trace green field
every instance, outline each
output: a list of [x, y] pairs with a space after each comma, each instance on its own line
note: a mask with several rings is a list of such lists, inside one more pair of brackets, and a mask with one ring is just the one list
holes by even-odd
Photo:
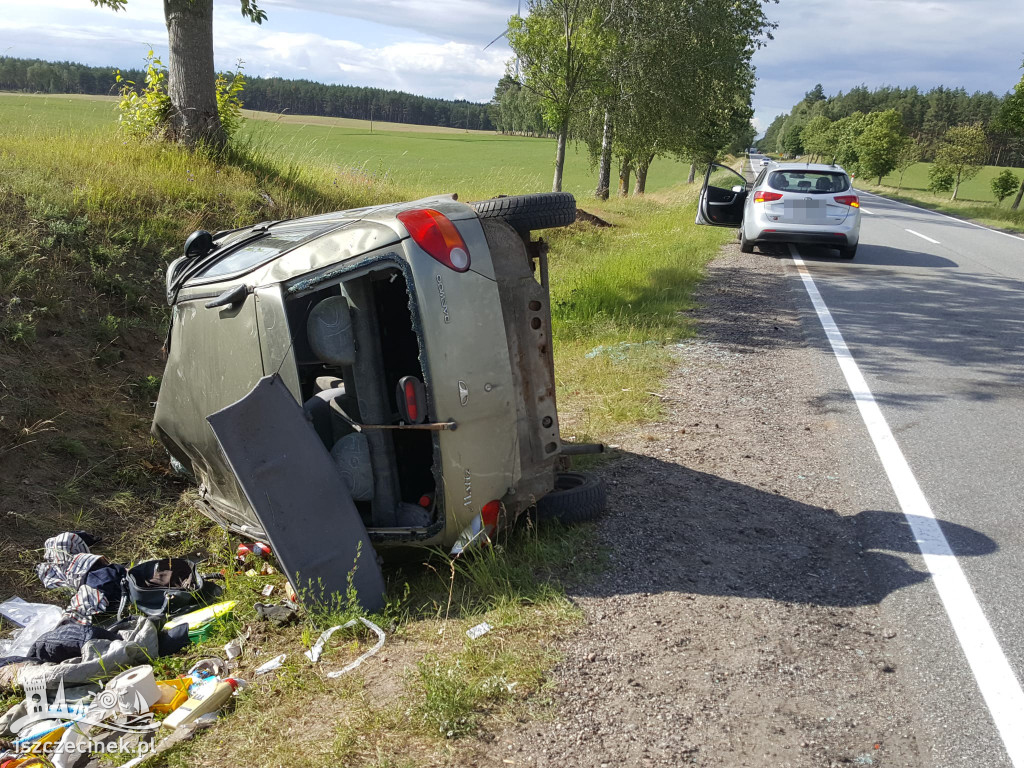
[[[246, 113], [256, 118], [245, 121], [242, 140], [277, 160], [316, 164], [333, 168], [338, 176], [361, 182], [394, 184], [417, 195], [457, 192], [463, 200], [504, 194], [550, 191], [555, 147], [554, 140], [416, 126], [375, 123], [372, 134], [367, 121], [331, 118], [272, 115], [268, 113]], [[114, 99], [98, 97], [0, 94], [0, 131], [31, 124], [55, 131], [113, 131], [115, 116]], [[579, 196], [591, 195], [597, 180], [584, 146], [569, 145], [562, 188]], [[647, 192], [655, 192], [685, 181], [689, 166], [669, 159], [657, 159], [648, 175]]]
[[[901, 189], [896, 189], [899, 182], [898, 174], [885, 177], [881, 186], [868, 179], [857, 179], [857, 186], [880, 194], [941, 212], [955, 217], [968, 218], [984, 225], [1014, 232], [1024, 232], [1024, 206], [1015, 212], [1011, 207], [1015, 194], [998, 206], [990, 188], [992, 179], [1004, 169], [993, 166], [985, 166], [977, 176], [961, 185], [957, 200], [953, 201], [949, 192], [935, 193], [927, 190], [929, 163], [919, 163], [906, 171]], [[1024, 168], [1010, 168], [1019, 179], [1024, 175]]]
[[[996, 166], [984, 166], [977, 176], [972, 179], [962, 183], [958, 195], [958, 200], [979, 202], [995, 204], [996, 200], [992, 193], [991, 186], [992, 180], [1005, 168]], [[928, 191], [929, 179], [928, 174], [932, 164], [921, 162], [908, 169], [903, 177], [902, 190]], [[884, 178], [882, 182], [883, 186], [897, 187], [899, 183], [899, 173], [894, 173]], [[1010, 168], [1019, 179], [1024, 175], [1024, 168]], [[1009, 202], [1004, 201], [1003, 205], [1008, 206], [1012, 201], [1012, 197]], [[944, 197], [949, 198], [952, 193], [946, 193]]]

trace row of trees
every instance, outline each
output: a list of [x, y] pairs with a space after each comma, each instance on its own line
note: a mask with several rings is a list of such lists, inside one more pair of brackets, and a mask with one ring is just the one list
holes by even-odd
[[[307, 80], [248, 77], [243, 95], [245, 108], [272, 112], [378, 120], [471, 129], [490, 130], [493, 126], [488, 105], [465, 101], [430, 98], [397, 91], [342, 85], [328, 85]], [[0, 89], [40, 93], [114, 94], [120, 90], [114, 70], [108, 67], [93, 67], [71, 62], [56, 62], [0, 56]], [[121, 70], [122, 79], [138, 84], [145, 82], [145, 70]]]
[[751, 96], [755, 78], [750, 58], [774, 28], [765, 15], [764, 5], [777, 0], [634, 0], [529, 0], [529, 15], [511, 17], [506, 35], [516, 57], [496, 93], [495, 105], [502, 129], [529, 132], [535, 124], [515, 113], [514, 101], [531, 101], [539, 107], [545, 128], [557, 138], [553, 190], [561, 190], [566, 143], [575, 138], [587, 146], [598, 168], [597, 196], [608, 197], [613, 157], [619, 159], [619, 192], [627, 192], [632, 174], [636, 173], [635, 193], [643, 193], [650, 165], [657, 156], [670, 155], [708, 163], [728, 144], [751, 140]]
[[498, 82], [490, 107], [490, 117], [495, 129], [505, 134], [532, 136], [542, 136], [551, 135], [545, 123], [540, 98], [532, 91], [523, 87], [515, 77], [507, 74]]
[[[909, 131], [902, 112], [894, 108], [870, 112], [857, 111], [834, 120], [823, 113], [815, 114], [799, 127], [789, 127], [786, 120], [776, 138], [776, 144], [787, 154], [805, 154], [814, 159], [838, 163], [851, 173], [881, 180], [894, 171], [899, 172], [899, 187], [907, 169], [926, 157], [933, 163], [929, 171], [930, 187], [936, 191], [952, 191], [952, 200], [957, 198], [961, 184], [974, 177], [991, 158], [993, 137], [997, 137], [1009, 156], [1018, 157], [1024, 152], [1024, 76], [1012, 92], [998, 101], [998, 110], [989, 116], [987, 125], [981, 120], [947, 127], [936, 140], [925, 140]], [[1011, 194], [1018, 181], [1017, 176], [1007, 170], [993, 184], [993, 193], [1000, 202]], [[798, 108], [822, 104], [820, 86], [808, 93]], [[1024, 192], [1022, 183], [1012, 207], [1019, 208]], [[770, 134], [759, 142], [761, 149], [769, 148]]]
[[859, 113], [866, 114], [893, 110], [898, 114], [904, 130], [921, 147], [922, 159], [929, 161], [933, 159], [941, 141], [949, 129], [956, 126], [980, 124], [988, 135], [986, 164], [1024, 166], [1024, 154], [1013, 137], [1002, 130], [999, 118], [1006, 99], [991, 92], [967, 93], [963, 88], [951, 89], [940, 86], [924, 92], [916, 87], [905, 88], [885, 86], [872, 90], [862, 86], [827, 97], [822, 86], [818, 84], [788, 113], [776, 117], [758, 144], [765, 151], [797, 155], [806, 153], [804, 130], [816, 118], [823, 117], [835, 122]]
[[246, 108], [273, 112], [338, 117], [440, 126], [476, 130], [489, 130], [493, 128], [488, 105], [461, 100], [448, 100], [421, 96], [393, 90], [342, 85], [328, 85], [307, 80], [252, 77], [247, 80], [243, 101]]

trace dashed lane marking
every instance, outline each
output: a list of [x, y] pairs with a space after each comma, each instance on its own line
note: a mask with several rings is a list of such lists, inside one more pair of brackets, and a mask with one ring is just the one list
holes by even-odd
[[929, 242], [935, 244], [940, 244], [939, 241], [932, 239], [932, 238], [915, 231], [911, 229], [905, 229], [905, 231]]

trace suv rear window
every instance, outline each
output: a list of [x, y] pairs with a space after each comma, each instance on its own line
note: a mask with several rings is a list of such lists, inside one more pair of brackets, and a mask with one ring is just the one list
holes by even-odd
[[849, 190], [849, 180], [845, 173], [839, 172], [808, 170], [776, 170], [768, 176], [768, 186], [773, 189], [781, 191], [793, 191], [814, 194], [833, 194]]

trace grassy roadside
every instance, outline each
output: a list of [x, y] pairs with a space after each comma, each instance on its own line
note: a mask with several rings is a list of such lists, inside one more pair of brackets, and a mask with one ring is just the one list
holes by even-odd
[[[523, 528], [488, 552], [457, 562], [429, 554], [388, 571], [391, 603], [377, 620], [390, 637], [374, 663], [339, 681], [328, 680], [300, 654], [323, 629], [352, 615], [347, 605], [277, 632], [256, 621], [252, 606], [265, 584], [284, 590], [281, 576], [250, 578], [230, 574], [231, 541], [193, 510], [190, 490], [168, 475], [164, 454], [147, 434], [162, 367], [158, 352], [166, 326], [162, 271], [188, 233], [414, 197], [426, 191], [418, 175], [408, 186], [400, 174], [373, 177], [335, 165], [281, 161], [254, 149], [217, 162], [169, 147], [126, 144], [101, 122], [75, 127], [72, 103], [65, 122], [41, 123], [29, 112], [0, 115], [5, 140], [0, 148], [0, 472], [0, 511], [6, 524], [0, 554], [9, 565], [0, 574], [0, 596], [44, 597], [31, 567], [40, 559], [42, 540], [60, 530], [87, 529], [105, 538], [97, 550], [119, 562], [202, 550], [229, 573], [229, 596], [240, 601], [235, 624], [183, 655], [160, 660], [161, 673], [174, 674], [212, 653], [244, 627], [250, 634], [238, 674], [251, 682], [234, 715], [194, 741], [154, 761], [154, 766], [247, 763], [255, 753], [264, 764], [461, 765], [498, 722], [543, 715], [546, 673], [559, 658], [558, 643], [582, 621], [562, 587], [602, 563], [589, 529]], [[729, 232], [693, 227], [695, 188], [666, 190], [645, 199], [582, 205], [615, 225], [609, 229], [582, 224], [549, 233], [556, 362], [564, 433], [601, 438], [622, 425], [658, 416], [657, 388], [671, 361], [671, 343], [690, 332], [685, 317], [691, 290]], [[367, 634], [354, 632], [332, 642], [323, 668], [338, 668], [369, 646]], [[474, 196], [531, 191], [525, 175], [508, 180], [488, 177], [469, 189]], [[273, 676], [252, 678], [254, 667], [280, 653], [289, 654], [284, 668]], [[472, 642], [463, 631], [486, 619], [495, 630]], [[452, 173], [472, 177], [471, 166]]]

